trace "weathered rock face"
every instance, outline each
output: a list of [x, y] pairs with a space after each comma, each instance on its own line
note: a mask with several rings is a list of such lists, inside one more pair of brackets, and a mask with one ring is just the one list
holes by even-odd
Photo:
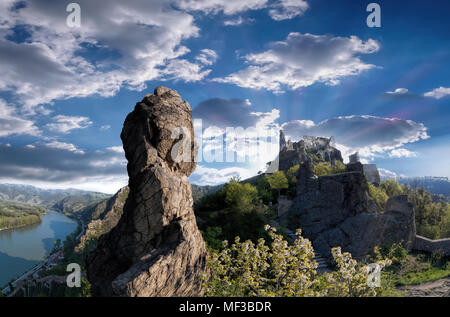
[[[92, 295], [97, 296], [201, 296], [201, 274], [205, 272], [206, 252], [205, 245], [197, 226], [192, 206], [193, 202], [191, 188], [187, 178], [196, 167], [195, 158], [196, 152], [191, 111], [189, 104], [183, 101], [177, 92], [164, 87], [157, 87], [153, 95], [146, 95], [142, 102], [137, 103], [133, 112], [128, 115], [121, 136], [128, 161], [129, 186], [130, 192], [120, 221], [110, 232], [100, 237], [97, 249], [90, 253], [87, 259], [87, 276], [92, 285]], [[179, 126], [185, 130], [184, 136], [179, 135]]]
[[307, 158], [307, 152], [313, 153], [322, 159], [333, 164], [337, 161], [343, 162], [341, 152], [335, 148], [335, 142], [333, 137], [328, 138], [308, 136], [304, 136], [303, 139], [297, 142], [286, 141], [283, 131], [280, 131], [280, 142], [279, 165], [279, 170], [287, 170], [291, 167], [300, 164], [309, 158]]
[[353, 163], [355, 171], [340, 174], [318, 177], [314, 175], [312, 162], [308, 162], [301, 166], [299, 170], [296, 197], [289, 211], [284, 217], [289, 217], [289, 226], [293, 229], [300, 227], [303, 231], [304, 236], [311, 240], [316, 252], [325, 257], [330, 257], [332, 247], [341, 246], [344, 251], [349, 251], [354, 257], [359, 258], [371, 252], [375, 246], [393, 242], [404, 242], [405, 247], [410, 248], [415, 238], [414, 210], [412, 204], [408, 202], [407, 196], [399, 196], [390, 198], [383, 213], [378, 211], [374, 202], [368, 195], [368, 185], [360, 163]]

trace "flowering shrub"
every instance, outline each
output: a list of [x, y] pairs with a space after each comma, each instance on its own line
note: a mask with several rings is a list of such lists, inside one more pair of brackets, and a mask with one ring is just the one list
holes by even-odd
[[[227, 241], [223, 241], [223, 248], [220, 252], [212, 250], [208, 258], [209, 275], [204, 277], [205, 295], [229, 297], [236, 296], [242, 297], [249, 296], [277, 297], [324, 296], [376, 296], [376, 290], [368, 285], [369, 270], [368, 266], [361, 266], [353, 259], [349, 253], [342, 253], [340, 248], [333, 248], [333, 256], [338, 268], [336, 271], [319, 275], [317, 271], [318, 264], [314, 259], [315, 255], [311, 242], [301, 236], [301, 229], [297, 230], [297, 239], [290, 245], [281, 235], [276, 233], [276, 229], [267, 225], [265, 229], [268, 231], [271, 241], [270, 245], [266, 245], [266, 241], [260, 238], [256, 244], [250, 241], [241, 242], [238, 236], [230, 247]], [[382, 268], [390, 264], [388, 259], [377, 263]]]

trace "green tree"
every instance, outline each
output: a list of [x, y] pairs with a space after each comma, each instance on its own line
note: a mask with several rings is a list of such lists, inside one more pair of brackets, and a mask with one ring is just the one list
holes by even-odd
[[225, 185], [223, 189], [225, 193], [225, 200], [226, 204], [232, 208], [239, 210], [243, 212], [248, 212], [252, 210], [252, 204], [254, 200], [256, 200], [258, 193], [256, 187], [255, 187], [248, 183], [243, 184], [233, 178], [230, 182]]
[[269, 179], [270, 175], [265, 174], [259, 178], [257, 186], [258, 194], [260, 198], [265, 202], [263, 203], [273, 202], [274, 200], [274, 196], [271, 187], [269, 183]]
[[447, 238], [450, 237], [450, 204], [443, 200], [433, 196], [427, 191], [422, 188], [414, 189], [405, 184], [402, 189], [404, 193], [408, 195], [409, 200], [413, 203], [415, 211], [415, 218], [417, 233], [428, 238], [433, 239]]
[[401, 195], [403, 194], [403, 190], [399, 184], [394, 180], [386, 180], [381, 183], [380, 186], [385, 192], [389, 197], [391, 197]]
[[278, 195], [279, 197], [281, 193], [281, 190], [286, 189], [289, 187], [288, 178], [287, 180], [286, 176], [283, 171], [276, 171], [276, 172], [269, 176], [268, 181], [271, 189], [277, 191]]
[[380, 211], [384, 210], [385, 208], [386, 203], [389, 198], [388, 196], [382, 187], [378, 187], [370, 183], [368, 184], [369, 190], [369, 194], [375, 201]]

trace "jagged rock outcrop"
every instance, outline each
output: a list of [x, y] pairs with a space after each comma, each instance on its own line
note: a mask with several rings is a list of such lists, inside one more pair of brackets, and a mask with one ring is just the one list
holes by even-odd
[[287, 170], [291, 167], [300, 164], [306, 160], [309, 152], [315, 155], [319, 158], [334, 165], [336, 161], [343, 162], [341, 152], [335, 148], [335, 142], [333, 137], [328, 138], [308, 136], [304, 136], [303, 139], [297, 142], [293, 142], [289, 140], [286, 141], [285, 136], [283, 131], [280, 131], [280, 141], [279, 166], [279, 170]]
[[296, 196], [288, 213], [283, 215], [291, 229], [301, 228], [305, 237], [309, 238], [312, 242], [316, 252], [326, 257], [330, 256], [332, 247], [341, 246], [344, 251], [349, 251], [354, 257], [359, 258], [370, 253], [376, 245], [393, 242], [403, 242], [406, 248], [411, 248], [415, 237], [414, 210], [412, 204], [408, 202], [407, 196], [390, 197], [384, 211], [380, 211], [373, 200], [368, 196], [368, 184], [361, 163], [357, 162], [349, 164], [351, 168], [349, 172], [318, 177], [314, 173], [314, 166], [311, 159], [307, 160], [300, 167], [297, 177], [298, 178]]
[[[202, 294], [201, 285], [201, 276], [205, 271], [207, 254], [204, 242], [197, 226], [192, 206], [193, 202], [191, 188], [187, 178], [194, 170], [196, 151], [191, 111], [189, 104], [181, 99], [177, 92], [164, 87], [157, 87], [153, 95], [146, 95], [142, 102], [137, 103], [133, 112], [128, 115], [121, 135], [128, 164], [129, 184], [130, 192], [120, 221], [110, 232], [100, 237], [97, 248], [87, 256], [87, 276], [92, 286], [91, 290], [94, 296], [197, 296]], [[178, 127], [182, 128], [188, 133], [180, 137]], [[177, 159], [183, 155], [182, 161]]]

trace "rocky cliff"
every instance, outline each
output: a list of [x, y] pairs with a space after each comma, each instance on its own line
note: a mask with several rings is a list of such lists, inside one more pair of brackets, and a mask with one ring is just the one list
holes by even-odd
[[316, 251], [323, 256], [330, 256], [332, 247], [340, 246], [357, 258], [364, 256], [370, 253], [375, 246], [394, 242], [403, 242], [406, 248], [411, 248], [415, 238], [414, 210], [412, 204], [408, 202], [407, 196], [392, 197], [388, 200], [385, 210], [379, 210], [368, 194], [368, 183], [363, 164], [357, 161], [347, 164], [348, 172], [318, 177], [314, 174], [314, 162], [308, 155], [300, 168], [297, 175], [296, 195], [288, 212], [281, 216], [287, 221], [290, 228], [294, 229], [298, 227], [302, 228], [304, 236], [311, 240]]
[[[194, 159], [196, 154], [191, 109], [188, 103], [183, 101], [177, 92], [164, 87], [157, 87], [153, 95], [147, 95], [126, 118], [121, 136], [128, 164], [129, 184], [130, 192], [124, 207], [123, 214], [118, 223], [110, 232], [100, 237], [97, 248], [88, 255], [86, 263], [87, 269], [87, 276], [92, 285], [92, 295], [97, 296], [201, 296], [201, 276], [204, 272], [207, 253], [203, 239], [198, 229], [192, 207], [193, 203], [191, 187], [186, 178], [194, 171], [196, 164]], [[180, 126], [186, 133], [180, 137]]]

